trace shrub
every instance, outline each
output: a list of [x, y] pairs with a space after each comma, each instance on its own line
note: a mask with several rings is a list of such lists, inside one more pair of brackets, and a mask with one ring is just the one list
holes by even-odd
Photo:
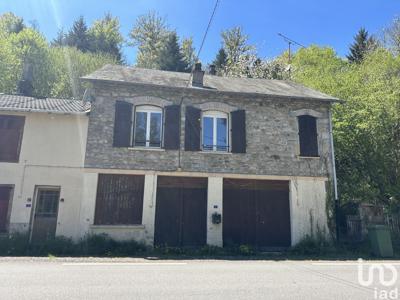
[[333, 245], [325, 238], [321, 235], [316, 235], [318, 236], [314, 237], [307, 235], [297, 244], [289, 251], [292, 253], [298, 255], [322, 255], [326, 254], [333, 249]]

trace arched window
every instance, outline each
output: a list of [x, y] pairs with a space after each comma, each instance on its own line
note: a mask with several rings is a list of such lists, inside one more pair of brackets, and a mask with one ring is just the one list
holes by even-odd
[[162, 108], [155, 106], [142, 105], [135, 108], [135, 113], [134, 120], [135, 118], [134, 131], [134, 146], [145, 147], [161, 148], [162, 132], [163, 128], [162, 127]]
[[300, 146], [300, 156], [307, 157], [319, 157], [318, 150], [318, 139], [316, 119], [315, 117], [308, 115], [302, 115], [298, 117], [299, 138]]
[[217, 111], [204, 111], [202, 117], [202, 149], [205, 151], [229, 151], [229, 121], [228, 114], [223, 112]]

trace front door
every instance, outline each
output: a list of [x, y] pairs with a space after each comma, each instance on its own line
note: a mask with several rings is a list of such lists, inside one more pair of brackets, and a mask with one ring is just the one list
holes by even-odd
[[155, 229], [155, 245], [160, 245], [176, 247], [185, 246], [201, 246], [206, 244], [207, 199], [207, 178], [192, 178], [159, 176], [157, 182], [156, 212]]
[[60, 195], [60, 189], [51, 187], [38, 187], [36, 194], [36, 202], [34, 215], [32, 232], [31, 241], [34, 243], [40, 243], [55, 237], [57, 222], [58, 211], [58, 207]]
[[8, 186], [0, 186], [0, 233], [4, 233], [7, 232], [8, 226], [9, 212], [10, 200], [12, 192], [12, 187]]

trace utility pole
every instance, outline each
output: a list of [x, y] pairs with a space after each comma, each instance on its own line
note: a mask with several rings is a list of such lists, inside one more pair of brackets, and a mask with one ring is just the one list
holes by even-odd
[[299, 46], [303, 48], [305, 48], [305, 46], [284, 35], [280, 33], [277, 34], [284, 39], [284, 41], [288, 43], [288, 56], [289, 74], [289, 79], [291, 74], [290, 72], [291, 56], [291, 48], [292, 44]]

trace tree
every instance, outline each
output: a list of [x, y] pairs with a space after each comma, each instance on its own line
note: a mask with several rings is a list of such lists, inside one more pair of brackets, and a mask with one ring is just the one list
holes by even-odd
[[385, 49], [379, 48], [366, 54], [361, 62], [356, 64], [348, 62], [338, 57], [333, 49], [313, 46], [308, 48], [301, 49], [295, 54], [292, 62], [294, 80], [310, 87], [345, 100], [346, 103], [333, 106], [334, 140], [335, 146], [337, 173], [341, 201], [366, 201], [387, 205], [393, 210], [399, 210], [400, 204], [400, 94], [399, 88], [400, 84], [400, 57], [395, 56]]
[[174, 32], [170, 33], [164, 46], [161, 50], [158, 56], [158, 65], [159, 69], [163, 70], [172, 71], [182, 72], [187, 71], [187, 64], [184, 59], [184, 57], [179, 46], [177, 34]]
[[400, 17], [396, 17], [390, 26], [384, 29], [383, 34], [383, 41], [384, 45], [396, 55], [400, 55]]
[[220, 48], [212, 64], [214, 64], [216, 69], [217, 74], [221, 76], [224, 74], [226, 65], [227, 63], [227, 55], [224, 49], [225, 48]]
[[183, 55], [184, 60], [186, 64], [186, 69], [187, 71], [191, 71], [192, 70], [194, 65], [196, 62], [196, 57], [195, 50], [193, 44], [193, 40], [190, 36], [190, 38], [183, 39], [181, 45], [181, 51]]
[[223, 48], [227, 56], [226, 67], [226, 72], [228, 73], [232, 72], [232, 70], [239, 61], [239, 60], [244, 61], [251, 52], [255, 50], [254, 46], [248, 44], [248, 36], [244, 34], [241, 27], [234, 27], [234, 28], [224, 31], [221, 34], [223, 44]]
[[156, 12], [152, 11], [145, 15], [140, 16], [137, 20], [129, 35], [132, 41], [130, 45], [138, 46], [138, 51], [136, 60], [136, 64], [138, 67], [151, 68], [155, 69], [159, 67], [158, 63], [159, 61], [159, 53], [163, 48], [170, 32], [166, 23], [165, 19], [158, 15]]
[[122, 62], [122, 55], [121, 50], [124, 40], [120, 32], [120, 26], [118, 18], [113, 16], [107, 13], [104, 18], [96, 21], [94, 23], [88, 31], [88, 34], [90, 38], [91, 44], [90, 50], [93, 52], [100, 52], [107, 53], [116, 58], [117, 62]]
[[80, 77], [88, 74], [102, 67], [106, 64], [117, 64], [115, 57], [105, 53], [95, 53], [87, 52], [85, 53], [73, 47], [53, 47], [49, 49], [50, 65], [48, 72], [52, 77], [50, 88], [47, 94], [49, 96], [66, 98], [73, 97], [77, 99], [81, 98], [84, 92], [85, 84], [80, 79]]
[[84, 19], [81, 15], [73, 24], [72, 28], [71, 28], [66, 37], [66, 42], [68, 46], [75, 47], [79, 50], [83, 52], [86, 52], [91, 50], [91, 42], [90, 37], [88, 33], [88, 29]]
[[57, 33], [56, 39], [55, 37], [51, 42], [51, 46], [58, 47], [66, 46], [67, 41], [66, 40], [66, 33], [65, 33], [63, 28], [61, 28]]
[[360, 63], [363, 59], [367, 53], [375, 49], [377, 45], [377, 41], [371, 36], [369, 36], [368, 32], [365, 28], [361, 28], [358, 32], [354, 38], [354, 42], [350, 47], [350, 51], [349, 55], [347, 55], [348, 60], [351, 62]]
[[10, 12], [6, 13], [5, 13], [0, 16], [0, 35], [4, 34], [8, 35], [12, 33], [18, 33], [20, 32], [26, 27], [22, 18], [19, 17]]

